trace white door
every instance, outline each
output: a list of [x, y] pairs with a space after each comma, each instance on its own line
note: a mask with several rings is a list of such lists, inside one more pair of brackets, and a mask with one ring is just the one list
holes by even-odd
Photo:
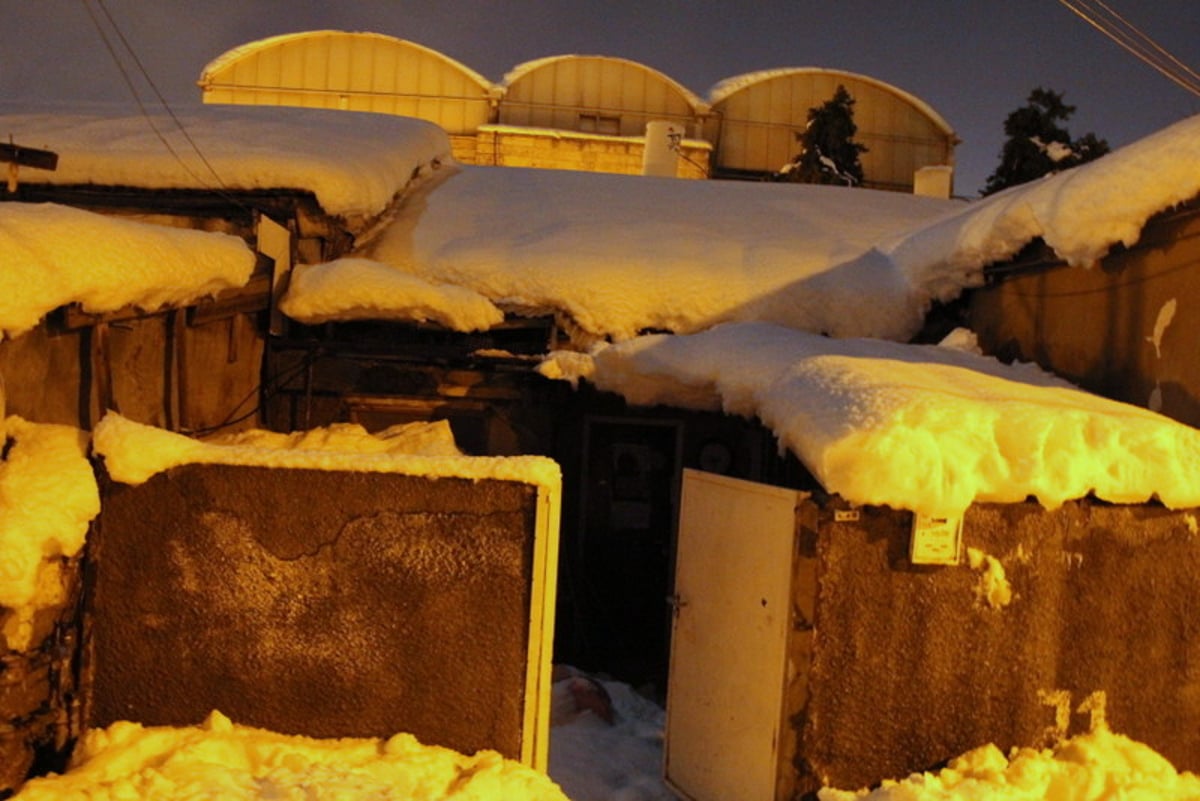
[[794, 511], [800, 497], [796, 491], [685, 469], [683, 481], [676, 567], [676, 614], [673, 629], [668, 688], [665, 769], [667, 781], [676, 792], [695, 801], [774, 801], [790, 610], [790, 582], [795, 524]]

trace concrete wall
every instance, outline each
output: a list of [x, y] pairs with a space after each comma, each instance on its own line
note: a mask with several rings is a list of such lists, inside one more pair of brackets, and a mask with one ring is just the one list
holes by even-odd
[[970, 322], [985, 350], [1007, 360], [1033, 361], [1101, 395], [1160, 411], [1191, 426], [1200, 426], [1200, 361], [1194, 356], [1200, 336], [1200, 311], [1193, 300], [1200, 294], [1200, 206], [1196, 201], [1180, 209], [1165, 213], [1148, 224], [1136, 245], [1128, 249], [1119, 248], [1092, 268], [1070, 267], [1043, 253], [991, 268], [988, 286], [971, 292], [969, 308]]
[[[643, 173], [644, 138], [640, 136], [608, 136], [533, 128], [517, 128], [505, 126], [484, 126], [479, 130], [474, 163], [486, 165], [562, 169], [637, 175]], [[680, 146], [681, 156], [677, 159], [675, 177], [695, 179], [707, 178], [712, 147], [705, 141], [684, 139]]]
[[792, 653], [808, 667], [802, 703], [789, 709], [798, 744], [793, 760], [799, 789], [812, 790], [823, 780], [850, 789], [929, 768], [989, 741], [1005, 751], [1015, 746], [1044, 746], [1105, 720], [1116, 731], [1152, 746], [1182, 770], [1200, 770], [1200, 624], [1193, 613], [1200, 601], [1200, 551], [1196, 510], [1170, 511], [1152, 506], [1113, 506], [1081, 500], [1051, 513], [1034, 504], [973, 505], [964, 520], [964, 546], [997, 561], [1012, 588], [1008, 604], [989, 603], [986, 573], [967, 564], [949, 567], [913, 566], [908, 560], [911, 514], [878, 508], [861, 508], [859, 520], [836, 521], [836, 504], [808, 504], [797, 530], [798, 554], [815, 565], [816, 586], [796, 585], [815, 619], [797, 621], [798, 643]]
[[400, 731], [470, 754], [485, 747], [543, 768], [532, 742], [544, 738], [550, 652], [542, 644], [541, 585], [555, 535], [540, 507], [546, 501], [536, 487], [512, 481], [427, 478], [393, 474], [190, 464], [155, 476], [139, 487], [109, 486], [103, 493], [103, 510], [90, 535], [86, 590], [85, 723], [98, 727], [126, 718], [152, 725], [193, 725], [216, 708], [243, 724], [317, 737], [386, 737]]

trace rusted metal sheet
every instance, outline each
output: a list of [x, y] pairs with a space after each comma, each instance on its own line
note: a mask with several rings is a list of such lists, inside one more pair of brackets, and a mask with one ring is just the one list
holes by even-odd
[[1072, 267], [1055, 258], [1049, 249], [1031, 250], [1015, 261], [990, 267], [988, 285], [970, 293], [970, 323], [985, 351], [1009, 359], [1032, 361], [1092, 391], [1133, 404], [1161, 410], [1165, 414], [1190, 425], [1200, 425], [1200, 362], [1195, 357], [1195, 343], [1200, 335], [1200, 315], [1192, 301], [1200, 287], [1200, 202], [1164, 212], [1146, 225], [1136, 245], [1129, 248], [1118, 247], [1093, 267]]

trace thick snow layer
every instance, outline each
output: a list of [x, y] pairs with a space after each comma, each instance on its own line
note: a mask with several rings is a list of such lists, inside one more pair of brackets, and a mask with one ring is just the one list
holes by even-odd
[[713, 181], [703, 182], [561, 171], [462, 167], [420, 187], [360, 257], [384, 263], [438, 287], [421, 290], [402, 283], [375, 294], [372, 308], [337, 294], [351, 291], [354, 264], [337, 265], [323, 283], [297, 287], [290, 303], [397, 319], [427, 314], [417, 298], [450, 284], [469, 288], [505, 311], [521, 314], [557, 314], [582, 345], [601, 339], [625, 340], [645, 331], [695, 332], [723, 322], [763, 321], [838, 337], [869, 337], [908, 341], [917, 331], [932, 302], [950, 300], [981, 282], [984, 266], [1009, 259], [1039, 236], [1070, 264], [1089, 265], [1118, 244], [1133, 244], [1150, 216], [1200, 195], [1200, 119], [1199, 115], [1078, 168], [970, 204], [846, 188]]
[[1075, 266], [1090, 266], [1119, 244], [1129, 246], [1136, 243], [1147, 220], [1157, 213], [1200, 196], [1200, 115], [1184, 120], [1089, 163], [1027, 184], [1021, 185], [973, 203], [931, 225], [920, 227], [886, 249], [888, 257], [916, 286], [924, 288], [931, 297], [945, 300], [957, 296], [964, 287], [981, 284], [983, 267], [1010, 259], [1029, 243], [1040, 237], [1061, 259]]
[[377, 239], [361, 255], [432, 282], [470, 287], [506, 311], [531, 315], [557, 313], [587, 337], [627, 339], [647, 329], [689, 333], [726, 321], [765, 320], [840, 336], [876, 336], [906, 339], [919, 327], [924, 308], [911, 300], [907, 282], [874, 247], [879, 241], [902, 233], [958, 207], [958, 203], [883, 192], [825, 187], [675, 179], [513, 168], [464, 167], [417, 190]]
[[[413, 435], [403, 424], [372, 435], [356, 424], [336, 424], [329, 429], [277, 438], [267, 434], [235, 437], [230, 444], [203, 441], [132, 421], [110, 411], [97, 425], [93, 433], [93, 450], [104, 459], [105, 468], [114, 480], [133, 485], [143, 483], [153, 475], [179, 465], [191, 463], [256, 465], [269, 467], [397, 473], [426, 476], [508, 480], [540, 486], [557, 491], [561, 484], [560, 468], [553, 460], [541, 456], [475, 457], [448, 453], [444, 439], [426, 434]], [[422, 447], [413, 453], [413, 441], [419, 441]]]
[[255, 256], [241, 239], [223, 234], [173, 228], [99, 215], [55, 204], [0, 203], [0, 261], [5, 267], [0, 273], [0, 332], [13, 337], [35, 326], [48, 311], [76, 301], [88, 312], [112, 311], [130, 305], [149, 310], [171, 304], [183, 304], [247, 282], [255, 266]]
[[132, 722], [118, 722], [105, 729], [91, 729], [82, 736], [67, 773], [30, 780], [16, 797], [24, 801], [76, 798], [104, 801], [145, 798], [172, 801], [201, 798], [240, 799], [304, 799], [336, 801], [355, 799], [426, 799], [430, 801], [568, 801], [559, 788], [543, 774], [488, 750], [469, 756], [441, 747], [424, 745], [408, 734], [398, 734], [386, 740], [359, 738], [323, 740], [283, 735], [235, 724], [216, 711], [202, 725], [188, 728], [146, 727]]
[[598, 349], [590, 359], [573, 353], [559, 360], [553, 354], [542, 369], [550, 378], [586, 379], [639, 405], [666, 404], [688, 408], [711, 409], [761, 419], [827, 489], [854, 503], [887, 505], [935, 516], [958, 517], [973, 502], [1019, 502], [1033, 495], [1048, 508], [1092, 493], [1108, 502], [1137, 503], [1156, 497], [1169, 507], [1200, 506], [1200, 432], [1150, 411], [1091, 395], [1027, 365], [1014, 367], [952, 347], [906, 345], [867, 339], [835, 340], [768, 324], [736, 324], [689, 336], [650, 335]]
[[845, 791], [826, 788], [818, 792], [818, 801], [948, 801], [952, 799], [970, 799], [977, 801], [1117, 801], [1121, 799], [1153, 801], [1182, 801], [1200, 798], [1200, 778], [1190, 772], [1178, 773], [1169, 761], [1145, 745], [1101, 727], [1090, 733], [1067, 740], [1050, 750], [1016, 749], [1007, 758], [995, 745], [986, 745], [956, 758], [941, 772], [916, 774], [900, 781], [885, 781], [877, 790]]
[[293, 269], [287, 291], [280, 304], [280, 309], [291, 318], [309, 324], [360, 319], [413, 321], [420, 322], [432, 321], [448, 329], [466, 332], [487, 329], [504, 321], [504, 313], [482, 295], [465, 287], [432, 283], [377, 262], [365, 259], [347, 258], [317, 265], [300, 265]]
[[0, 128], [18, 144], [59, 153], [56, 171], [21, 169], [22, 181], [58, 184], [89, 184], [150, 188], [230, 190], [287, 189], [312, 191], [326, 214], [370, 218], [381, 213], [413, 178], [436, 162], [450, 160], [449, 137], [438, 127], [422, 120], [370, 113], [260, 106], [198, 106], [175, 109], [174, 119], [163, 111], [146, 117], [116, 106], [83, 107], [75, 103], [69, 108], [0, 105]]
[[100, 512], [99, 491], [87, 456], [87, 433], [70, 426], [35, 424], [13, 415], [2, 426], [12, 443], [0, 464], [0, 606], [14, 611], [4, 619], [2, 633], [9, 649], [20, 651], [31, 645], [33, 615], [39, 610], [59, 605], [66, 601], [60, 574], [60, 557], [74, 557], [83, 546], [90, 521]]

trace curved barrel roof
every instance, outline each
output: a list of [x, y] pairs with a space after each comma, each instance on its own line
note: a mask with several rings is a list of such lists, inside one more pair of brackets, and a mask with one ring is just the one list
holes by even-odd
[[228, 51], [206, 65], [198, 82], [206, 102], [304, 106], [380, 112], [421, 118], [437, 123], [450, 133], [473, 133], [479, 125], [488, 123], [494, 87], [487, 79], [462, 64], [434, 50], [412, 42], [377, 33], [323, 30], [286, 34], [251, 42]]

